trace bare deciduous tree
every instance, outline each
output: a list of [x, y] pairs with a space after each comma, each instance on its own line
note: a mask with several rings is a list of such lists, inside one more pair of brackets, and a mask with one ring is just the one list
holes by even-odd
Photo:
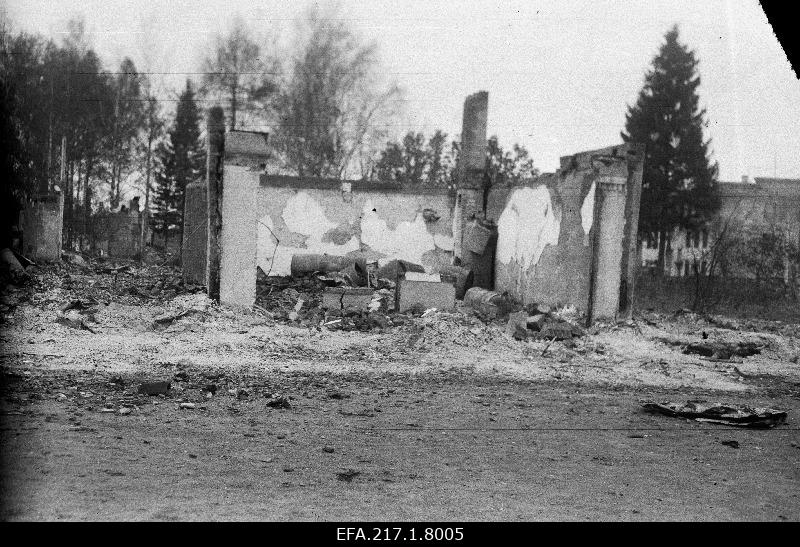
[[386, 137], [386, 120], [394, 111], [393, 107], [401, 91], [396, 84], [387, 84], [383, 81], [375, 44], [364, 42], [334, 11], [322, 12], [314, 6], [303, 22], [305, 26], [290, 73], [290, 77], [279, 96], [278, 105], [279, 129], [277, 139], [286, 167], [300, 175], [341, 178], [350, 172], [365, 171], [378, 152], [376, 145]]

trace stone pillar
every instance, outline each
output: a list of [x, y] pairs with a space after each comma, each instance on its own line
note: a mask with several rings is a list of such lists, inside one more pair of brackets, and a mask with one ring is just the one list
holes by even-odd
[[627, 195], [625, 213], [626, 220], [625, 233], [625, 243], [622, 260], [623, 276], [622, 285], [620, 289], [619, 318], [624, 320], [632, 318], [635, 289], [635, 284], [641, 265], [641, 252], [638, 240], [638, 224], [640, 209], [641, 187], [644, 165], [644, 145], [629, 142], [626, 152], [628, 174], [626, 188]]
[[620, 286], [623, 271], [622, 264], [625, 225], [626, 195], [626, 185], [627, 181], [626, 177], [605, 175], [598, 178], [599, 216], [599, 224], [594, 253], [594, 275], [592, 295], [592, 307], [591, 320], [602, 319], [616, 319], [619, 306]]
[[453, 226], [454, 246], [454, 256], [463, 262], [468, 256], [463, 247], [464, 228], [473, 218], [484, 218], [483, 190], [486, 161], [488, 106], [488, 92], [481, 91], [467, 97], [464, 104], [461, 138], [461, 147], [457, 169], [457, 192]]
[[181, 260], [183, 278], [184, 282], [202, 285], [206, 283], [206, 268], [208, 223], [207, 182], [193, 182], [186, 186], [185, 197], [183, 239]]
[[35, 262], [56, 262], [60, 260], [62, 247], [63, 229], [64, 197], [63, 193], [52, 193], [39, 196], [28, 202], [21, 215], [22, 219], [23, 254]]
[[225, 143], [225, 122], [223, 109], [217, 106], [209, 110], [207, 125], [207, 167], [206, 172], [207, 194], [207, 217], [208, 221], [207, 242], [206, 286], [209, 297], [215, 300], [220, 300], [220, 238], [222, 226], [223, 170], [223, 158]]
[[232, 131], [227, 135], [225, 145], [224, 184], [222, 200], [222, 228], [220, 238], [221, 255], [220, 262], [219, 299], [221, 303], [236, 306], [250, 307], [255, 303], [256, 293], [257, 246], [258, 234], [258, 191], [261, 175], [264, 171], [268, 155], [266, 134], [240, 131]]

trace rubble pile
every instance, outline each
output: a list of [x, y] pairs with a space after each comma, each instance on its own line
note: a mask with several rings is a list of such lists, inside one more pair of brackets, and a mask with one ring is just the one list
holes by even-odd
[[449, 280], [443, 283], [463, 283], [467, 275], [459, 271], [457, 276], [443, 276], [425, 273], [421, 266], [396, 259], [379, 268], [372, 268], [363, 260], [311, 255], [293, 262], [293, 275], [282, 277], [268, 276], [258, 268], [256, 307], [276, 321], [312, 328], [349, 331], [368, 331], [412, 323], [420, 318], [430, 317], [423, 324], [429, 324], [433, 312], [437, 322], [468, 315], [468, 329], [457, 329], [464, 337], [474, 338], [471, 333], [490, 323], [508, 321], [506, 328], [508, 334], [519, 340], [535, 339], [564, 341], [586, 334], [578, 324], [579, 318], [574, 309], [554, 309], [549, 306], [533, 304], [524, 306], [508, 295], [473, 287], [464, 291], [463, 299], [464, 309], [454, 313], [420, 301], [404, 307], [402, 289], [409, 284], [405, 281], [434, 277]]
[[[256, 308], [268, 313], [275, 321], [307, 327], [324, 327], [330, 330], [356, 331], [368, 331], [374, 329], [386, 328], [404, 322], [411, 314], [393, 314], [394, 300], [394, 290], [385, 287], [391, 286], [387, 279], [377, 285], [384, 287], [370, 291], [363, 296], [363, 306], [345, 308], [336, 301], [337, 296], [332, 297], [336, 305], [323, 306], [324, 296], [326, 288], [331, 288], [331, 280], [337, 277], [330, 273], [297, 277], [267, 277], [259, 268], [257, 284]], [[344, 282], [337, 282], [336, 287], [354, 288]], [[343, 296], [338, 295], [339, 303]]]
[[[363, 331], [390, 327], [403, 322], [403, 318], [393, 320], [395, 282], [377, 277], [374, 271], [370, 271], [364, 276], [356, 275], [355, 271], [366, 271], [365, 267], [355, 268], [351, 262], [343, 272], [333, 271], [296, 272], [295, 276], [269, 277], [259, 268], [257, 273], [256, 308], [269, 314], [271, 318], [279, 322], [308, 327], [325, 327], [330, 330]], [[345, 294], [356, 293], [359, 298], [351, 305], [345, 305]], [[371, 287], [363, 287], [368, 283]]]
[[136, 306], [147, 304], [163, 305], [182, 295], [198, 293], [204, 291], [202, 286], [184, 283], [179, 269], [165, 265], [168, 260], [153, 264], [141, 264], [137, 261], [96, 258], [72, 252], [64, 252], [60, 264], [29, 264], [25, 269], [25, 277], [16, 277], [16, 282], [4, 282], [0, 296], [0, 323], [11, 320], [18, 305], [25, 303], [44, 309], [56, 307], [56, 321], [70, 327], [93, 332], [97, 324], [95, 315], [101, 307], [112, 303]]
[[587, 332], [577, 324], [577, 317], [561, 314], [561, 310], [554, 309], [547, 305], [535, 304], [527, 304], [524, 309], [510, 314], [506, 328], [506, 333], [518, 340], [534, 340], [565, 341], [584, 336]]

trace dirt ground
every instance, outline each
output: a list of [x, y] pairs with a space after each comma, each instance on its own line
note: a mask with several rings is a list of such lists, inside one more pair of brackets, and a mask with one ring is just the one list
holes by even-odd
[[[800, 520], [800, 358], [800, 325], [693, 315], [644, 313], [627, 324], [597, 326], [580, 338], [567, 342], [518, 341], [505, 334], [503, 323], [484, 324], [466, 309], [414, 318], [403, 325], [363, 332], [342, 332], [277, 323], [263, 313], [219, 308], [167, 276], [144, 269], [118, 274], [65, 268], [39, 272], [32, 287], [7, 289], [3, 297], [2, 345], [0, 515], [1, 520], [503, 520]], [[769, 430], [745, 429], [645, 413], [640, 406], [644, 401], [684, 401], [699, 399], [788, 410], [788, 422]], [[762, 349], [758, 355], [721, 361], [682, 353], [684, 344], [703, 341], [754, 342]], [[59, 308], [74, 299], [93, 296], [100, 304], [84, 327], [59, 322]], [[141, 381], [170, 380], [167, 395], [138, 394]]]

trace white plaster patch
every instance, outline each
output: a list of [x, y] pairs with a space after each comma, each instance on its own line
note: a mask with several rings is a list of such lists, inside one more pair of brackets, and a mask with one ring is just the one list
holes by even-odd
[[436, 247], [445, 251], [454, 251], [454, 237], [444, 234], [434, 234], [434, 243]]
[[323, 234], [337, 226], [328, 219], [322, 206], [306, 192], [302, 191], [296, 194], [289, 199], [282, 213], [282, 217], [288, 229], [292, 232], [298, 233], [309, 236], [310, 239], [317, 239], [321, 240]]
[[378, 212], [373, 211], [374, 207], [372, 202], [368, 200], [363, 207], [361, 222], [361, 241], [375, 251], [397, 258], [420, 264], [422, 263], [422, 256], [425, 252], [435, 250], [436, 246], [433, 236], [428, 230], [422, 214], [418, 214], [413, 222], [403, 221], [398, 224], [395, 230], [389, 229], [386, 221], [380, 217]]
[[596, 182], [592, 181], [589, 191], [584, 199], [580, 210], [582, 227], [587, 237], [593, 224], [594, 216], [595, 199], [596, 189]]
[[[265, 272], [269, 271], [270, 275], [284, 276], [291, 274], [291, 260], [293, 255], [314, 254], [344, 255], [352, 251], [361, 249], [358, 239], [355, 235], [342, 245], [322, 241], [323, 235], [338, 225], [328, 219], [322, 206], [306, 192], [299, 192], [288, 200], [281, 215], [289, 231], [307, 236], [304, 248], [295, 247], [278, 244], [276, 250], [275, 239], [266, 227], [259, 222], [258, 263]], [[260, 220], [279, 236], [275, 230], [269, 214]]]
[[498, 221], [498, 234], [497, 259], [502, 263], [508, 265], [513, 258], [522, 263], [525, 269], [537, 264], [546, 245], [557, 245], [560, 231], [560, 217], [553, 209], [549, 191], [544, 185], [533, 188], [523, 188], [514, 191]]

